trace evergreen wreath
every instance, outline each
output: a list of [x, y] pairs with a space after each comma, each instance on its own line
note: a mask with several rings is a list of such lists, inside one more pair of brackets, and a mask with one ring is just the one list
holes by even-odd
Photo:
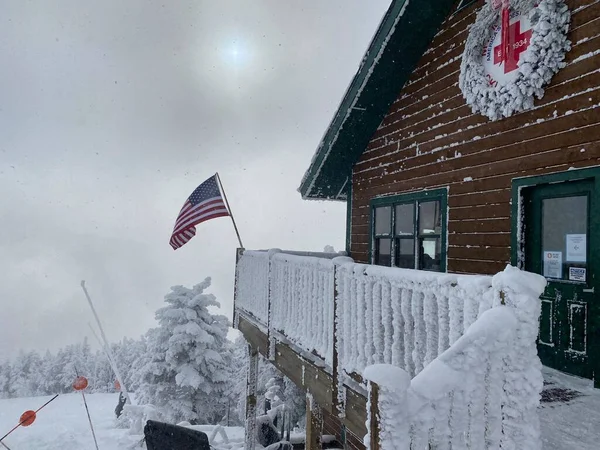
[[536, 7], [536, 0], [512, 0], [510, 9], [521, 15], [527, 13], [532, 27], [532, 33], [529, 46], [521, 57], [516, 80], [503, 86], [492, 86], [485, 74], [482, 59], [485, 44], [491, 39], [494, 25], [499, 19], [499, 12], [493, 10], [488, 1], [478, 13], [475, 23], [471, 26], [462, 59], [459, 86], [467, 103], [471, 106], [474, 113], [479, 112], [494, 121], [531, 108], [534, 104], [534, 96], [539, 99], [543, 97], [544, 91], [543, 86], [550, 82], [553, 75], [566, 65], [564, 61], [566, 53], [571, 49], [571, 43], [567, 38], [571, 14], [564, 0], [541, 0]]

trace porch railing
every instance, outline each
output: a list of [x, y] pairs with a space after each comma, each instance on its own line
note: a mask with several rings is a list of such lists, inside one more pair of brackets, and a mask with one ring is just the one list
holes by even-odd
[[[403, 415], [410, 411], [412, 420], [403, 419], [410, 426], [402, 442], [412, 442], [414, 448], [424, 442], [434, 448], [498, 448], [496, 443], [503, 439], [503, 448], [537, 449], [539, 428], [536, 411], [542, 386], [541, 369], [535, 344], [540, 310], [539, 297], [545, 285], [544, 278], [509, 267], [495, 277], [443, 274], [380, 267], [354, 263], [349, 257], [290, 255], [277, 250], [266, 252], [244, 251], [238, 261], [236, 281], [236, 310], [248, 315], [272, 336], [278, 335], [324, 362], [331, 372], [338, 387], [339, 400], [343, 399], [344, 384], [374, 365], [402, 370], [410, 382], [395, 401], [402, 403]], [[445, 367], [454, 368], [455, 382], [431, 375]], [[381, 403], [377, 417], [394, 414], [389, 403]], [[497, 323], [489, 318], [505, 317], [496, 334]], [[373, 441], [385, 446], [378, 431], [372, 431], [377, 438]], [[426, 390], [440, 394], [419, 399]], [[442, 438], [450, 433], [451, 440]]]

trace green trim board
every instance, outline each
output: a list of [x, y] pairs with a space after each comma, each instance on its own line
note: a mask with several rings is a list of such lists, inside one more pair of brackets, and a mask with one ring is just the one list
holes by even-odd
[[[522, 269], [545, 275], [548, 282], [546, 289], [540, 298], [541, 305], [540, 328], [538, 340], [538, 354], [545, 365], [580, 376], [594, 379], [595, 386], [600, 388], [600, 286], [598, 282], [600, 271], [600, 197], [600, 166], [513, 180], [512, 193], [512, 229], [511, 262]], [[582, 235], [586, 235], [586, 255], [577, 259], [569, 255], [573, 248], [573, 239]], [[552, 258], [557, 258], [553, 266]]]
[[358, 160], [378, 127], [444, 21], [456, 4], [456, 0], [393, 0], [380, 25], [338, 109], [324, 135], [298, 189], [304, 199], [317, 199], [346, 200], [348, 195], [347, 184], [354, 165]]
[[347, 256], [351, 257], [351, 246], [352, 240], [351, 236], [352, 230], [352, 185], [350, 182], [346, 204], [347, 211], [346, 218], [346, 241], [345, 243]]
[[[379, 235], [375, 236], [375, 209], [383, 207], [394, 207], [398, 205], [414, 203], [413, 217], [413, 221], [415, 229], [412, 239], [415, 239], [415, 248], [418, 247], [418, 243], [421, 239], [425, 239], [430, 236], [420, 234], [418, 228], [419, 219], [417, 211], [418, 209], [418, 204], [438, 200], [440, 203], [440, 219], [441, 229], [440, 233], [435, 233], [430, 237], [440, 239], [440, 272], [447, 272], [447, 228], [448, 206], [447, 200], [448, 194], [448, 188], [438, 188], [440, 189], [426, 190], [392, 195], [374, 198], [370, 202], [369, 239], [368, 260], [370, 264], [374, 263], [375, 254], [374, 245], [376, 238], [388, 238], [393, 241], [403, 237], [395, 233], [395, 208], [392, 208], [390, 214], [390, 236]], [[417, 254], [415, 251], [415, 266], [419, 263]], [[391, 252], [394, 252], [393, 246]]]

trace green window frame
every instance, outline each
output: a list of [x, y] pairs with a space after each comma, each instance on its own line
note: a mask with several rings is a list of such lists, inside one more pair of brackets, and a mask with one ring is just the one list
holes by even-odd
[[370, 205], [369, 260], [371, 264], [440, 272], [446, 272], [447, 266], [447, 188], [437, 189], [377, 198], [371, 200]]

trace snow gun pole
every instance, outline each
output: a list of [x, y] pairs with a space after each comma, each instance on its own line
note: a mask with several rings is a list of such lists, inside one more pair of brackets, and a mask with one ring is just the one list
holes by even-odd
[[113, 371], [116, 375], [116, 368], [115, 370], [116, 365], [114, 361], [112, 360], [110, 355], [107, 350], [105, 345], [102, 342], [98, 336], [90, 323], [88, 321], [88, 325], [93, 335], [100, 346], [102, 348]]
[[117, 367], [115, 358], [110, 347], [102, 326], [98, 316], [94, 307], [90, 296], [85, 286], [85, 280], [81, 280], [81, 286], [94, 316], [100, 331], [103, 340], [105, 345], [105, 350], [107, 353], [109, 361], [113, 361], [113, 369], [121, 387], [123, 393], [125, 397], [129, 404], [133, 405], [130, 397], [127, 391], [126, 386], [122, 379]]
[[238, 229], [231, 209], [225, 192], [219, 175], [217, 171], [216, 176], [216, 177], [218, 181], [220, 189], [222, 193], [230, 216], [237, 236], [240, 247], [240, 248], [244, 248], [242, 243]]
[[[0, 437], [0, 442], [4, 445], [6, 445], [1, 442], [19, 427], [26, 421], [29, 419], [27, 418], [23, 418], [18, 424], [1, 438]], [[34, 411], [34, 416], [42, 409], [59, 396], [59, 394], [57, 394], [49, 400], [41, 406], [41, 407]]]

